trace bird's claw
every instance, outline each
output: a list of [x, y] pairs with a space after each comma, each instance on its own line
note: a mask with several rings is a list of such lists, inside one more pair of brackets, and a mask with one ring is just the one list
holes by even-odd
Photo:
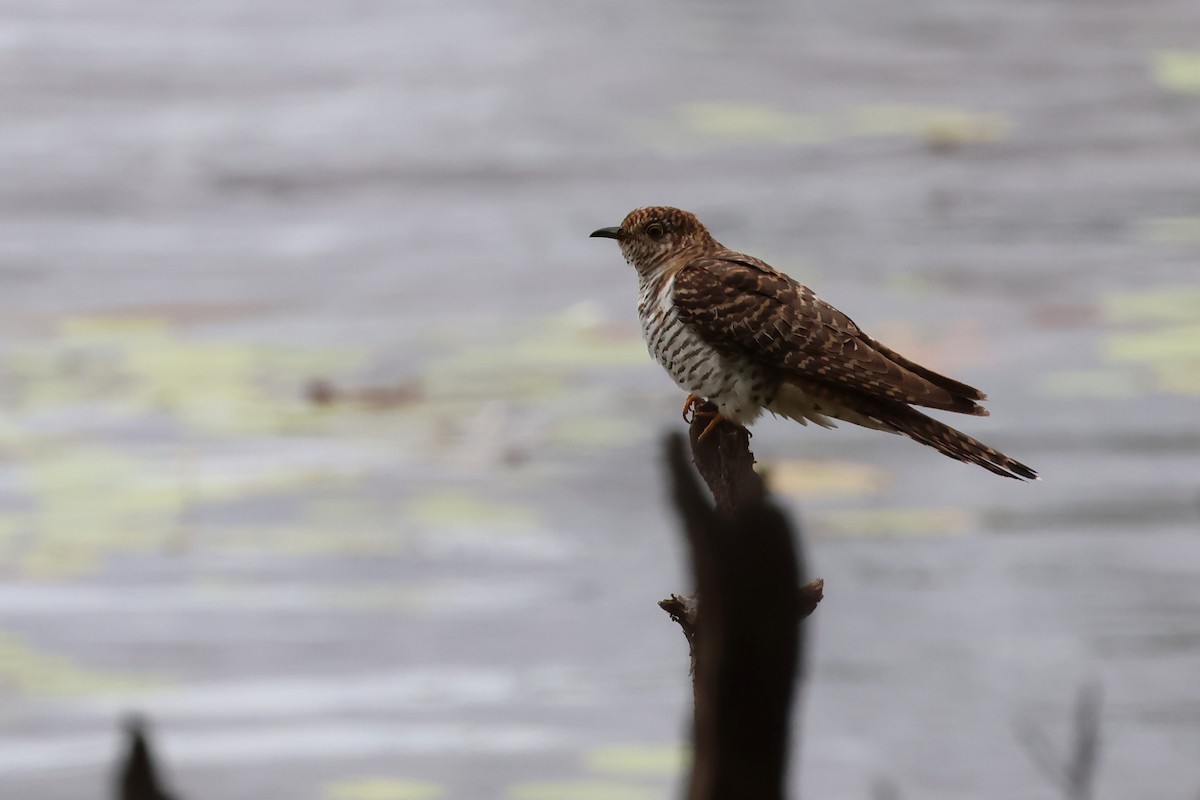
[[[685, 400], [682, 413], [684, 421], [691, 425], [697, 418], [708, 417], [712, 418], [697, 438], [697, 441], [702, 441], [707, 438], [718, 425], [722, 422], [731, 420], [724, 416], [713, 406], [713, 410], [705, 410], [706, 401], [700, 397], [689, 393]], [[744, 426], [732, 422], [749, 438], [752, 436], [751, 432]]]

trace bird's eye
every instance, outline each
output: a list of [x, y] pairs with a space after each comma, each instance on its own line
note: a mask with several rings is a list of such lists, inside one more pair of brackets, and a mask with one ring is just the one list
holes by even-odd
[[664, 226], [662, 224], [655, 222], [646, 226], [645, 231], [646, 235], [653, 240], [658, 240], [662, 238], [665, 232]]

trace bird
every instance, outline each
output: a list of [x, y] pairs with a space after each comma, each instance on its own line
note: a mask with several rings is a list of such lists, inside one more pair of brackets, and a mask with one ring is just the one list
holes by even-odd
[[[760, 259], [731, 250], [718, 242], [693, 213], [668, 206], [651, 206], [630, 211], [619, 226], [599, 228], [589, 236], [616, 240], [626, 261], [636, 269], [639, 285], [637, 308], [643, 337], [651, 354], [687, 395], [683, 409], [685, 421], [705, 412], [713, 417], [700, 436], [705, 437], [723, 420], [746, 428], [766, 411], [800, 422], [833, 429], [836, 420], [905, 436], [954, 459], [979, 466], [995, 474], [1014, 479], [1039, 480], [1036, 470], [919, 411], [916, 406], [982, 417], [989, 413], [980, 403], [988, 398], [979, 390], [916, 363], [868, 335], [848, 317], [805, 286]], [[715, 411], [704, 411], [706, 401]]]

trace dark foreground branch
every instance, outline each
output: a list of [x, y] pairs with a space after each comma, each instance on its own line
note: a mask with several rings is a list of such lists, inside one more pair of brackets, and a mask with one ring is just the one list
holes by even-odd
[[115, 791], [116, 800], [173, 800], [173, 796], [166, 791], [160, 778], [150, 746], [145, 722], [141, 717], [133, 716], [126, 720], [124, 725], [128, 746], [127, 753], [117, 772]]
[[[697, 416], [689, 428], [689, 439], [694, 463], [713, 496], [717, 511], [723, 514], [731, 514], [738, 509], [764, 502], [767, 492], [763, 479], [754, 469], [755, 459], [749, 448], [749, 433], [745, 428], [727, 423], [720, 424], [702, 439], [709, 420], [703, 416]], [[709, 403], [701, 407], [700, 412], [715, 412], [717, 408]]]
[[[673, 594], [669, 598], [659, 601], [659, 605], [681, 628], [688, 643], [691, 666], [690, 673], [694, 675], [696, 667], [696, 620], [698, 604], [695, 596], [684, 596]], [[798, 588], [799, 604], [799, 615], [802, 621], [813, 613], [823, 598], [824, 579], [818, 578]], [[800, 649], [803, 653], [803, 636], [801, 636]]]
[[687, 800], [722, 800], [753, 797], [757, 800], [781, 800], [785, 795], [790, 711], [800, 653], [800, 621], [814, 610], [823, 593], [820, 580], [801, 587], [797, 544], [783, 514], [770, 503], [762, 480], [755, 472], [745, 433], [729, 425], [718, 426], [704, 441], [698, 441], [701, 422], [692, 427], [692, 455], [715, 500], [715, 507], [695, 478], [682, 437], [671, 437], [666, 446], [675, 503], [681, 516], [692, 559], [698, 601], [674, 595], [660, 604], [681, 625], [691, 647], [695, 698], [694, 759]]

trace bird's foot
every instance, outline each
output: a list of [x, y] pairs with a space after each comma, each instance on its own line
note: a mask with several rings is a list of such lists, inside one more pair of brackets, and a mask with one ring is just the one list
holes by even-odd
[[704, 441], [722, 422], [726, 422], [736, 427], [748, 439], [752, 437], [752, 433], [744, 426], [723, 415], [716, 410], [708, 410], [701, 408], [694, 411], [693, 416], [693, 420], [696, 418], [711, 417], [712, 418], [697, 438], [697, 442]]
[[699, 419], [712, 417], [711, 419], [697, 438], [697, 441], [702, 441], [709, 436], [716, 427], [722, 422], [728, 422], [736, 426], [746, 435], [747, 439], [752, 436], [751, 432], [744, 426], [721, 414], [717, 406], [696, 395], [689, 393], [683, 407], [683, 419], [691, 425]]

